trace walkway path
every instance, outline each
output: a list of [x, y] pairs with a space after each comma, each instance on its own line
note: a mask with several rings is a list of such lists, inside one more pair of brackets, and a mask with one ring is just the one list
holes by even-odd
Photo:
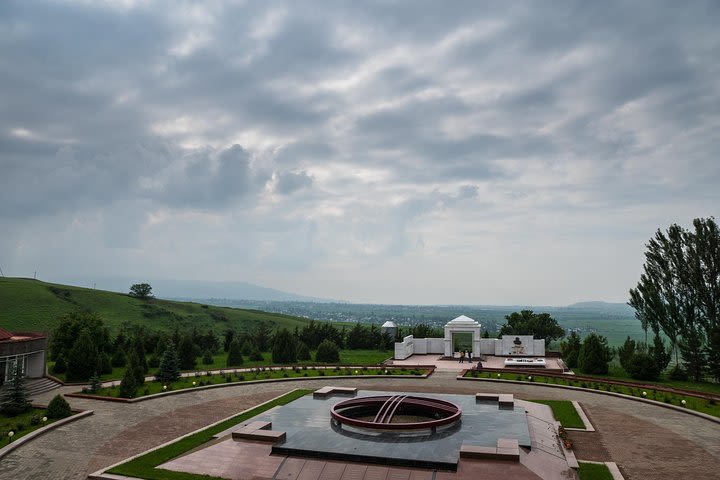
[[[457, 381], [453, 371], [438, 371], [428, 379], [383, 378], [379, 379], [352, 378], [337, 380], [323, 379], [234, 386], [186, 393], [130, 404], [83, 399], [69, 399], [74, 407], [95, 410], [94, 415], [59, 428], [19, 448], [0, 461], [0, 479], [85, 479], [88, 473], [186, 433], [295, 388], [317, 388], [329, 384], [340, 384], [368, 389], [461, 393], [489, 392], [512, 393], [523, 399], [569, 399], [581, 402], [598, 432], [574, 434], [578, 440], [578, 456], [582, 459], [603, 460], [607, 458], [583, 458], [583, 452], [598, 457], [607, 455], [619, 465], [627, 479], [678, 478], [715, 478], [720, 468], [720, 425], [691, 415], [644, 403], [599, 394], [553, 388], [540, 385], [522, 385], [487, 382]], [[36, 400], [47, 401], [58, 392], [69, 393], [78, 387], [64, 387]]]

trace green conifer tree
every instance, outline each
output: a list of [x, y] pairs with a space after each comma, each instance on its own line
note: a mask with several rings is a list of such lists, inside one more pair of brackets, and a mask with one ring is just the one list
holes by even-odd
[[243, 359], [240, 344], [236, 338], [230, 343], [228, 352], [227, 361], [227, 367], [234, 367], [239, 366], [243, 364]]
[[180, 378], [180, 372], [178, 358], [174, 346], [169, 340], [160, 362], [159, 371], [157, 375], [157, 379], [162, 382], [173, 382]]
[[18, 361], [15, 361], [11, 368], [10, 380], [2, 387], [2, 395], [0, 395], [0, 411], [8, 415], [13, 416], [31, 410], [31, 403], [28, 399], [25, 387], [25, 377]]

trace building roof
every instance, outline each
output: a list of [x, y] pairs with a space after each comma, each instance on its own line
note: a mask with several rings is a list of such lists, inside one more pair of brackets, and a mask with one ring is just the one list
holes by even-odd
[[446, 328], [448, 326], [452, 327], [453, 326], [470, 326], [479, 327], [480, 325], [478, 322], [471, 318], [464, 315], [460, 315], [446, 324]]
[[0, 327], [0, 341], [4, 340], [8, 340], [12, 338], [13, 336], [13, 334], [6, 330]]
[[386, 322], [382, 324], [381, 328], [397, 328], [397, 326], [394, 322], [390, 321], [386, 321]]

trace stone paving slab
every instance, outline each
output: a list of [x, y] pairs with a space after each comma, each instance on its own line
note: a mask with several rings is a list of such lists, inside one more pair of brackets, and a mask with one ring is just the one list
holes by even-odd
[[[355, 378], [236, 386], [172, 396], [129, 405], [83, 399], [70, 399], [72, 407], [95, 410], [94, 415], [74, 424], [61, 427], [21, 447], [2, 459], [0, 480], [71, 479], [84, 480], [89, 473], [280, 394], [296, 388], [317, 389], [329, 384], [367, 389], [472, 394], [479, 391], [514, 394], [516, 400], [526, 398], [575, 400], [581, 402], [586, 413], [597, 429], [595, 433], [571, 432], [570, 435], [597, 435], [598, 441], [618, 465], [626, 479], [665, 478], [715, 478], [720, 468], [720, 425], [688, 414], [648, 404], [588, 392], [549, 388], [538, 385], [503, 384], [487, 382], [480, 388], [477, 382], [458, 382], [453, 372], [436, 371], [429, 379], [371, 379]], [[56, 393], [74, 391], [78, 387], [63, 387], [35, 400], [48, 402]], [[532, 453], [520, 452], [528, 457], [526, 461], [532, 461]]]

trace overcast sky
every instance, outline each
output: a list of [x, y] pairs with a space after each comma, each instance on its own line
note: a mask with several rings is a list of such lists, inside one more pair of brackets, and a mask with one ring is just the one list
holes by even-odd
[[245, 281], [306, 295], [362, 302], [562, 305], [581, 300], [623, 301], [640, 276], [645, 244], [657, 228], [717, 214], [720, 201], [720, 3], [716, 2], [459, 2], [257, 1], [253, 2], [51, 1], [0, 1], [0, 264], [6, 276], [32, 276], [37, 269], [39, 279], [121, 277]]

